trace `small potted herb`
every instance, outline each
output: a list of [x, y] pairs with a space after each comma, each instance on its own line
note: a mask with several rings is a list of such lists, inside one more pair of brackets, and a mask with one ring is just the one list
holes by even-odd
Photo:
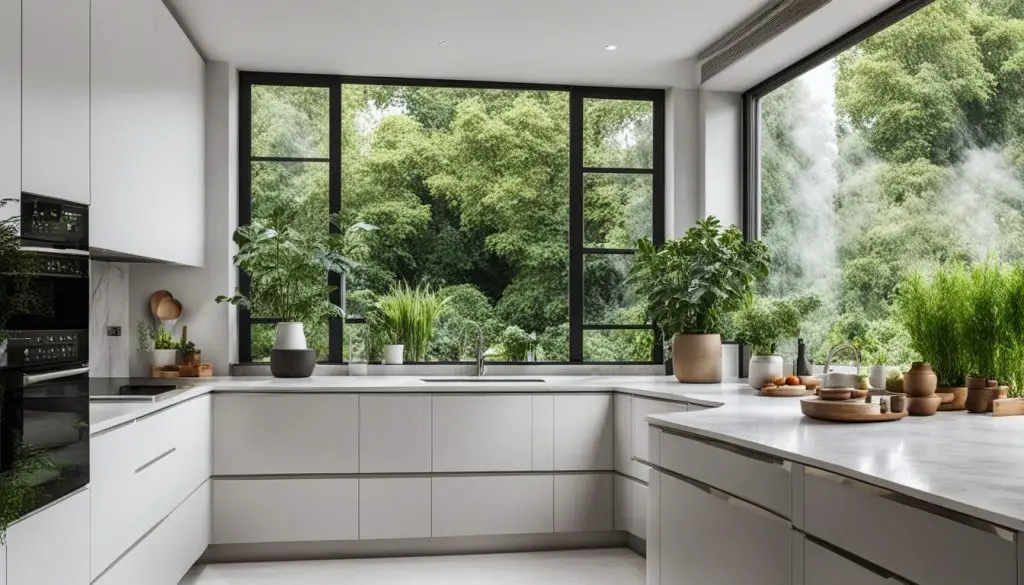
[[179, 345], [162, 325], [147, 326], [144, 322], [140, 321], [137, 326], [137, 332], [139, 351], [146, 354], [151, 367], [160, 368], [176, 365]]
[[766, 382], [783, 376], [783, 357], [775, 354], [777, 345], [784, 340], [796, 338], [800, 333], [800, 327], [803, 317], [816, 309], [820, 303], [817, 297], [810, 296], [786, 299], [763, 298], [748, 294], [745, 299], [742, 307], [734, 314], [733, 319], [736, 336], [747, 344], [751, 350], [748, 373], [749, 385], [759, 389]]
[[182, 365], [192, 367], [198, 367], [201, 363], [201, 351], [196, 347], [195, 343], [187, 339], [187, 326], [182, 329], [182, 336], [179, 348], [182, 358]]

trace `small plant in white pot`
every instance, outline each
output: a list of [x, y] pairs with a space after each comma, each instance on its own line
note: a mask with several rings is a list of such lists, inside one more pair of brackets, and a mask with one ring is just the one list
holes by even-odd
[[367, 315], [367, 325], [378, 338], [383, 347], [383, 362], [388, 365], [402, 365], [406, 360], [416, 362], [425, 361], [428, 347], [431, 339], [436, 321], [440, 316], [447, 301], [428, 285], [422, 284], [414, 288], [404, 282], [394, 286], [387, 294], [380, 297]]
[[[309, 377], [316, 365], [316, 350], [307, 348], [304, 323], [317, 323], [333, 317], [344, 317], [344, 310], [329, 299], [337, 287], [328, 285], [327, 273], [345, 274], [358, 264], [345, 255], [347, 236], [354, 231], [366, 231], [377, 229], [366, 224], [355, 224], [342, 233], [307, 234], [294, 228], [295, 223], [292, 210], [278, 208], [272, 211], [268, 220], [255, 220], [248, 225], [238, 227], [233, 236], [238, 249], [233, 262], [251, 277], [251, 294], [246, 296], [237, 291], [232, 296], [217, 296], [216, 302], [226, 302], [247, 310], [258, 309], [262, 315], [269, 315], [281, 320], [277, 323], [275, 342], [271, 352], [271, 372], [278, 377]], [[338, 226], [338, 214], [331, 214], [331, 225]]]
[[147, 355], [150, 368], [162, 368], [176, 365], [177, 361], [179, 345], [170, 333], [160, 324], [150, 326], [141, 321], [137, 325], [137, 332], [139, 351]]
[[820, 302], [816, 297], [802, 297], [787, 299], [763, 298], [748, 294], [742, 306], [732, 317], [736, 336], [750, 347], [751, 355], [748, 370], [748, 379], [751, 387], [760, 389], [764, 384], [784, 376], [784, 361], [782, 356], [775, 353], [777, 345], [782, 341], [798, 337], [803, 316], [815, 310]]

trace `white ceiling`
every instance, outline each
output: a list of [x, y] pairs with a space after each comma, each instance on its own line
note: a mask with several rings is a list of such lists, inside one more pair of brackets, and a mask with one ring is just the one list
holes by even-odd
[[[695, 86], [694, 61], [696, 54], [772, 1], [766, 0], [168, 0], [208, 60], [227, 61], [244, 70], [475, 80], [651, 87]], [[615, 52], [604, 50], [609, 43], [619, 47]]]

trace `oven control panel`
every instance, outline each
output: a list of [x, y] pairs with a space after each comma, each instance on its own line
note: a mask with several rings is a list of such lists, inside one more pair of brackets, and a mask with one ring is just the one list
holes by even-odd
[[8, 339], [7, 356], [7, 366], [22, 366], [41, 365], [86, 359], [83, 355], [83, 336], [88, 334], [84, 332], [74, 331], [11, 331]]

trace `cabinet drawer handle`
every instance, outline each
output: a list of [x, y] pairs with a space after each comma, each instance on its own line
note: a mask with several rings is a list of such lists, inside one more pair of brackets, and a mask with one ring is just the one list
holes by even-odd
[[770, 511], [713, 487], [653, 464], [647, 463], [651, 468], [658, 472], [687, 484], [701, 491], [734, 507], [748, 511], [791, 529], [792, 525], [789, 520]]
[[652, 424], [650, 424], [660, 430], [665, 434], [689, 440], [715, 448], [725, 450], [749, 459], [778, 466], [788, 472], [792, 472], [792, 463], [784, 459], [750, 450], [724, 442], [700, 436], [680, 432], [676, 430]]
[[1016, 543], [1016, 535], [1015, 531], [975, 517], [949, 509], [880, 487], [817, 468], [805, 467], [805, 473], [814, 477], [855, 489], [862, 492], [953, 521], [967, 527], [975, 529], [996, 536], [1005, 541], [1012, 543]]
[[155, 464], [161, 460], [174, 453], [178, 449], [175, 447], [168, 450], [154, 458], [136, 469], [134, 473], [137, 474], [141, 472]]

